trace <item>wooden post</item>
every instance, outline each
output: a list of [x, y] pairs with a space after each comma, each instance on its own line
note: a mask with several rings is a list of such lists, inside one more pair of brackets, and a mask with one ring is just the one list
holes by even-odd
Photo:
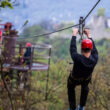
[[21, 65], [21, 60], [20, 55], [21, 57], [21, 51], [22, 45], [20, 43], [19, 48], [19, 58], [18, 63], [19, 61]]
[[48, 67], [47, 75], [46, 82], [46, 91], [45, 100], [48, 100], [48, 89], [49, 77], [50, 65], [50, 61], [51, 51], [51, 47], [49, 50], [49, 54]]
[[34, 49], [34, 47], [32, 47], [31, 54], [30, 62], [29, 69], [30, 70], [31, 70], [33, 62]]

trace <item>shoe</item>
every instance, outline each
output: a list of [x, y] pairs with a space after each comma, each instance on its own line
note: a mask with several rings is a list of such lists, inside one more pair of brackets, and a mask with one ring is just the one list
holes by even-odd
[[[70, 108], [67, 110], [72, 110]], [[75, 110], [77, 110], [76, 108]]]
[[83, 107], [79, 106], [78, 109], [79, 110], [85, 110], [85, 107]]

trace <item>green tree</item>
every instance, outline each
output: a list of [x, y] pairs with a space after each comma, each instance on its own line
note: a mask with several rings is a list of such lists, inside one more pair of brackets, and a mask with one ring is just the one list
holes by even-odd
[[13, 5], [14, 1], [12, 4], [11, 0], [1, 0], [0, 3], [0, 8], [6, 8], [7, 7], [12, 9], [13, 7]]
[[98, 11], [98, 16], [105, 16], [105, 8], [99, 8]]

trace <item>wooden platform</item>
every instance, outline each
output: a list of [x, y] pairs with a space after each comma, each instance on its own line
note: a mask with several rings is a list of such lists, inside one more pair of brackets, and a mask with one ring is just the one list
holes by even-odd
[[13, 66], [9, 64], [5, 64], [4, 63], [3, 68], [8, 69], [10, 69], [22, 71], [29, 71], [27, 70], [36, 71], [47, 71], [49, 67], [49, 65], [42, 63], [33, 63], [31, 69], [30, 69], [28, 65], [13, 65]]

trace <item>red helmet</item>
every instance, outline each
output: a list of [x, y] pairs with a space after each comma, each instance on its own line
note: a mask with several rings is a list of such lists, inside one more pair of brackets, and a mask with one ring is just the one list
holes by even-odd
[[26, 47], [31, 47], [32, 46], [30, 42], [29, 41], [26, 45]]
[[2, 30], [0, 28], [0, 36], [2, 36]]
[[0, 42], [2, 39], [2, 30], [0, 28]]
[[81, 47], [82, 49], [86, 49], [87, 48], [91, 50], [93, 49], [93, 44], [91, 40], [89, 39], [84, 39], [82, 42]]

